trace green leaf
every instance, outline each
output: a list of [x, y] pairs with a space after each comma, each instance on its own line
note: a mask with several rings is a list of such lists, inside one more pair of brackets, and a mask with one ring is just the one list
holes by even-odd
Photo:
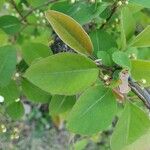
[[137, 4], [145, 7], [146, 8], [150, 8], [150, 1], [148, 0], [131, 0], [128, 2], [135, 4]]
[[51, 8], [52, 9], [66, 14], [70, 16], [82, 25], [86, 24], [93, 20], [94, 18], [98, 17], [98, 15], [104, 11], [104, 10], [108, 5], [105, 3], [90, 3], [86, 1], [80, 1], [73, 4], [69, 3], [66, 1], [59, 1], [61, 2], [54, 3]]
[[85, 149], [87, 144], [88, 144], [88, 140], [87, 139], [83, 139], [79, 141], [77, 141], [74, 145], [74, 150], [84, 150]]
[[150, 85], [150, 61], [138, 60], [132, 60], [131, 63], [132, 65], [131, 74], [135, 80], [139, 80], [140, 81], [142, 79], [144, 79], [148, 82], [145, 84]]
[[21, 24], [18, 18], [17, 18], [13, 16], [7, 15], [3, 16], [1, 16], [0, 19], [0, 28], [4, 30], [7, 34], [11, 34], [11, 35], [16, 33], [20, 30], [21, 26]]
[[6, 113], [14, 120], [22, 119], [20, 118], [23, 117], [24, 113], [24, 109], [23, 105], [20, 101], [18, 102], [14, 102], [7, 107], [6, 109]]
[[131, 46], [136, 47], [150, 47], [150, 25], [148, 25], [141, 33], [137, 35], [133, 41], [132, 40]]
[[76, 96], [66, 96], [56, 95], [52, 97], [49, 107], [49, 111], [51, 115], [58, 115], [67, 111], [71, 109], [75, 103], [76, 101]]
[[135, 21], [132, 15], [132, 13], [129, 9], [128, 7], [124, 7], [121, 12], [121, 45], [122, 43], [121, 47], [124, 49], [126, 46], [126, 44], [129, 40], [134, 34], [135, 30]]
[[12, 102], [16, 102], [15, 101], [19, 96], [20, 92], [19, 94], [19, 90], [15, 82], [16, 81], [11, 80], [13, 81], [9, 81], [11, 82], [5, 87], [0, 87], [0, 95], [4, 97], [4, 104], [8, 105], [12, 103]]
[[53, 28], [54, 30], [63, 41], [73, 49], [78, 52], [81, 53], [88, 55], [91, 55], [93, 50], [93, 46], [91, 41], [88, 35], [80, 25], [75, 20], [68, 16], [62, 13], [56, 11], [50, 10], [46, 12], [46, 17]]
[[81, 55], [72, 53], [61, 53], [59, 54], [53, 55], [49, 57], [43, 59], [34, 64], [26, 71], [25, 76], [27, 79], [40, 88], [52, 94], [65, 95], [74, 95], [82, 91], [95, 82], [98, 76], [99, 72], [99, 71], [95, 63], [89, 59]]
[[102, 64], [106, 65], [107, 66], [111, 66], [113, 63], [110, 55], [108, 55], [110, 54], [105, 51], [98, 51], [97, 55], [99, 59], [102, 59]]
[[32, 84], [32, 83], [25, 79], [22, 81], [22, 88], [25, 95], [28, 99], [30, 101], [34, 103], [46, 103], [50, 102], [51, 97], [50, 94], [42, 90], [36, 86]]
[[0, 86], [6, 86], [10, 81], [13, 74], [15, 70], [16, 62], [16, 51], [14, 47], [10, 46], [2, 46], [4, 47], [0, 47]]
[[0, 30], [0, 36], [1, 46], [3, 46], [7, 44], [8, 42], [8, 36], [1, 28]]
[[47, 0], [28, 0], [28, 4], [29, 3], [34, 7], [41, 7], [39, 6], [43, 5], [49, 1]]
[[115, 52], [114, 52], [112, 56], [113, 61], [120, 66], [124, 68], [130, 69], [131, 68], [131, 64], [130, 59], [129, 59], [127, 54], [123, 52], [119, 51]]
[[116, 103], [115, 98], [111, 90], [112, 89], [105, 88], [104, 86], [100, 85], [99, 86], [95, 86], [90, 88], [83, 93], [79, 98], [70, 113], [68, 120], [68, 126], [69, 130], [75, 133], [86, 135], [91, 135], [99, 132], [107, 128], [111, 123], [116, 111]]
[[27, 42], [29, 43], [24, 44], [22, 49], [23, 55], [24, 60], [28, 63], [26, 64], [30, 64], [29, 65], [36, 59], [44, 58], [50, 55], [51, 53], [52, 55], [52, 53], [49, 48], [45, 45], [40, 43], [31, 43]]
[[[147, 133], [150, 128], [150, 121], [148, 117], [140, 108], [135, 105], [131, 103], [127, 103], [123, 112], [115, 129], [111, 140], [111, 144], [112, 150], [125, 150], [126, 146], [130, 145], [131, 144]], [[133, 150], [135, 149], [131, 149], [129, 150]]]
[[112, 48], [115, 47], [117, 47], [116, 41], [115, 41], [114, 37], [109, 34], [105, 31], [99, 30], [95, 30], [97, 31], [94, 31], [90, 33], [90, 37], [94, 46], [94, 51], [96, 55], [98, 51], [107, 51]]

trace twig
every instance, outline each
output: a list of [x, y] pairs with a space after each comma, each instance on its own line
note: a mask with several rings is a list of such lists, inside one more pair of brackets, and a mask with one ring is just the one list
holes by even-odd
[[131, 89], [144, 103], [147, 108], [150, 109], [150, 95], [146, 89], [145, 88], [141, 88], [138, 83], [134, 82], [132, 78], [129, 78], [129, 85]]
[[118, 7], [117, 3], [115, 2], [111, 7], [111, 12], [109, 16], [108, 17], [107, 19], [106, 17], [106, 22], [101, 25], [100, 29], [103, 29], [104, 27], [109, 21], [112, 17], [114, 13], [115, 13]]
[[13, 6], [20, 16], [22, 20], [23, 21], [27, 22], [27, 21], [22, 14], [16, 5], [15, 1], [14, 0], [10, 0], [10, 2]]
[[32, 9], [24, 16], [23, 16], [22, 20], [26, 19], [31, 13], [32, 15], [32, 12], [36, 10], [46, 6], [50, 4], [51, 3], [59, 1], [57, 0], [50, 0], [48, 1], [43, 4]]

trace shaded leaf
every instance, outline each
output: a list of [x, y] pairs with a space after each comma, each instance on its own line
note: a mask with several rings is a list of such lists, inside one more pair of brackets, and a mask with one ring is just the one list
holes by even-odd
[[94, 51], [96, 55], [98, 51], [110, 51], [108, 50], [114, 47], [118, 47], [117, 46], [115, 39], [112, 37], [114, 36], [112, 36], [105, 31], [99, 30], [95, 30], [97, 31], [94, 31], [90, 33], [90, 37], [94, 46]]
[[50, 55], [51, 53], [52, 55], [52, 53], [49, 48], [45, 45], [40, 43], [31, 43], [27, 42], [29, 43], [24, 44], [22, 49], [23, 55], [24, 60], [30, 65], [35, 59], [44, 58]]
[[7, 34], [13, 34], [17, 33], [20, 29], [21, 28], [21, 24], [18, 18], [14, 17], [15, 16], [6, 15], [5, 16], [1, 16], [0, 19], [0, 28], [4, 30]]
[[11, 82], [6, 86], [4, 87], [0, 87], [0, 96], [1, 94], [4, 98], [4, 103], [7, 105], [11, 104], [12, 102], [16, 102], [14, 101], [18, 98], [20, 93], [19, 94], [19, 90], [15, 82], [16, 81], [11, 80], [13, 81], [9, 81]]
[[24, 113], [24, 109], [23, 105], [20, 101], [18, 102], [14, 102], [7, 106], [6, 111], [7, 114], [14, 120], [21, 119], [22, 116], [23, 118]]
[[126, 46], [126, 44], [129, 40], [134, 34], [135, 30], [135, 23], [134, 19], [132, 15], [132, 13], [129, 9], [128, 7], [124, 7], [121, 12], [121, 43], [122, 45], [121, 46], [123, 50]]
[[75, 103], [76, 101], [76, 96], [66, 96], [58, 95], [54, 95], [51, 100], [49, 107], [49, 111], [51, 115], [58, 115], [67, 111], [71, 109]]
[[27, 80], [25, 79], [23, 79], [22, 84], [22, 88], [25, 95], [28, 99], [30, 101], [36, 103], [46, 103], [50, 102], [51, 97], [50, 94], [42, 90]]
[[53, 4], [51, 8], [52, 9], [57, 11], [62, 12], [70, 16], [82, 25], [89, 23], [93, 19], [97, 17], [98, 17], [98, 15], [104, 11], [104, 10], [108, 5], [105, 3], [90, 3], [86, 1], [80, 1], [73, 4], [69, 3], [66, 1], [61, 1], [63, 2], [58, 2]]
[[95, 63], [93, 62], [89, 59], [81, 55], [70, 53], [61, 53], [59, 54], [53, 55], [49, 57], [43, 59], [32, 65], [31, 66], [25, 73], [25, 77], [34, 84], [44, 90], [52, 94], [67, 95], [73, 95], [78, 93], [82, 91], [95, 82], [98, 76], [99, 71]]
[[3, 86], [7, 86], [7, 85], [10, 81], [13, 74], [15, 70], [16, 62], [16, 51], [14, 47], [10, 46], [2, 46], [4, 47], [0, 47], [0, 84], [1, 88]]
[[50, 10], [46, 12], [46, 16], [47, 18], [54, 30], [63, 41], [64, 42], [73, 49], [78, 52], [81, 53], [88, 55], [91, 55], [93, 50], [93, 46], [91, 41], [88, 35], [79, 24], [75, 20], [68, 16], [62, 13], [56, 11]]
[[99, 86], [95, 86], [90, 88], [83, 93], [79, 98], [71, 111], [68, 120], [68, 126], [69, 130], [75, 133], [87, 135], [91, 135], [101, 131], [107, 128], [111, 123], [116, 111], [116, 103], [115, 98], [111, 90], [112, 89], [105, 88], [104, 86], [100, 85]]

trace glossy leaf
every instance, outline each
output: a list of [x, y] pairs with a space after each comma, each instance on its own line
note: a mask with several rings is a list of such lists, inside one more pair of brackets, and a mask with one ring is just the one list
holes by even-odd
[[115, 114], [116, 110], [116, 103], [115, 98], [111, 90], [112, 89], [105, 88], [104, 86], [100, 85], [99, 86], [95, 86], [90, 88], [83, 93], [79, 98], [71, 111], [68, 120], [68, 126], [69, 130], [75, 133], [86, 135], [91, 135], [99, 132], [107, 128], [111, 123]]
[[[125, 108], [119, 120], [115, 129], [111, 140], [111, 144], [112, 150], [125, 150], [126, 146], [127, 146], [133, 143], [148, 132], [150, 128], [150, 121], [148, 117], [148, 115], [146, 115], [144, 111], [143, 111], [138, 107], [135, 105], [131, 103], [127, 103]], [[129, 150], [133, 150], [135, 149], [131, 149]]]
[[115, 52], [114, 52], [112, 56], [113, 61], [118, 65], [124, 68], [130, 69], [131, 68], [131, 64], [130, 59], [129, 59], [127, 54], [123, 52], [119, 51]]
[[22, 88], [25, 95], [28, 99], [30, 101], [34, 103], [46, 103], [50, 102], [51, 97], [50, 94], [42, 90], [36, 86], [32, 84], [32, 83], [25, 79], [22, 81]]
[[63, 41], [73, 49], [78, 52], [81, 53], [88, 55], [91, 55], [93, 50], [93, 46], [91, 41], [88, 35], [79, 24], [75, 20], [68, 16], [62, 13], [56, 11], [50, 10], [46, 12], [46, 17], [54, 30]]
[[19, 101], [20, 102], [15, 102], [11, 103], [8, 107], [7, 105], [6, 112], [13, 120], [21, 119], [22, 116], [23, 118], [24, 112], [24, 108], [23, 104]]
[[30, 65], [34, 60], [47, 57], [48, 56], [51, 54], [52, 54], [52, 53], [49, 48], [45, 45], [40, 43], [28, 43], [24, 44], [24, 45], [22, 49], [23, 55], [24, 60]]
[[132, 65], [131, 74], [135, 80], [139, 80], [144, 79], [148, 82], [145, 83], [148, 85], [150, 85], [150, 61], [138, 60], [132, 60], [131, 63]]
[[15, 70], [16, 64], [16, 51], [14, 47], [10, 46], [2, 46], [4, 47], [0, 47], [0, 86], [3, 87], [1, 86], [6, 86], [10, 81], [13, 74]]
[[150, 25], [146, 27], [141, 33], [137, 35], [133, 41], [132, 40], [131, 46], [136, 47], [150, 47]]
[[45, 58], [38, 62], [34, 64], [26, 71], [25, 76], [27, 79], [40, 88], [52, 94], [67, 95], [73, 95], [78, 93], [82, 91], [88, 87], [95, 82], [98, 76], [99, 71], [95, 63], [93, 62], [89, 59], [83, 56], [78, 54], [68, 53], [62, 53], [60, 54], [52, 55], [52, 56]]
[[6, 15], [5, 16], [1, 16], [0, 19], [0, 28], [4, 30], [7, 34], [13, 34], [17, 33], [20, 29], [21, 28], [21, 24], [18, 18], [14, 17], [15, 16]]
[[66, 96], [58, 95], [54, 95], [51, 100], [49, 107], [49, 111], [51, 115], [58, 115], [67, 111], [71, 109], [75, 103], [76, 101], [76, 96]]

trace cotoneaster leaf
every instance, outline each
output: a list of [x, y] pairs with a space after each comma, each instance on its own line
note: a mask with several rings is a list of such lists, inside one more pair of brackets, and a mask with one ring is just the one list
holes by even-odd
[[46, 12], [46, 17], [49, 22], [54, 30], [63, 41], [73, 49], [78, 52], [83, 54], [90, 55], [92, 54], [93, 50], [93, 46], [91, 41], [88, 35], [84, 30], [79, 23], [78, 23], [73, 19], [71, 17], [59, 12], [52, 10], [50, 10]]
[[79, 98], [73, 107], [72, 111], [70, 113], [68, 120], [68, 129], [73, 132], [79, 134], [87, 135], [91, 135], [99, 132], [107, 128], [111, 123], [116, 112], [116, 103], [115, 98], [110, 88], [105, 88], [105, 87], [101, 85], [99, 85], [90, 88], [84, 92], [83, 93]]
[[29, 67], [24, 76], [31, 82], [40, 88], [52, 94], [65, 95], [73, 95], [78, 93], [84, 90], [95, 82], [98, 77], [99, 71], [95, 63], [89, 59], [81, 55], [72, 53], [61, 53], [59, 54], [53, 55], [49, 57], [41, 59], [41, 60], [34, 64]]

